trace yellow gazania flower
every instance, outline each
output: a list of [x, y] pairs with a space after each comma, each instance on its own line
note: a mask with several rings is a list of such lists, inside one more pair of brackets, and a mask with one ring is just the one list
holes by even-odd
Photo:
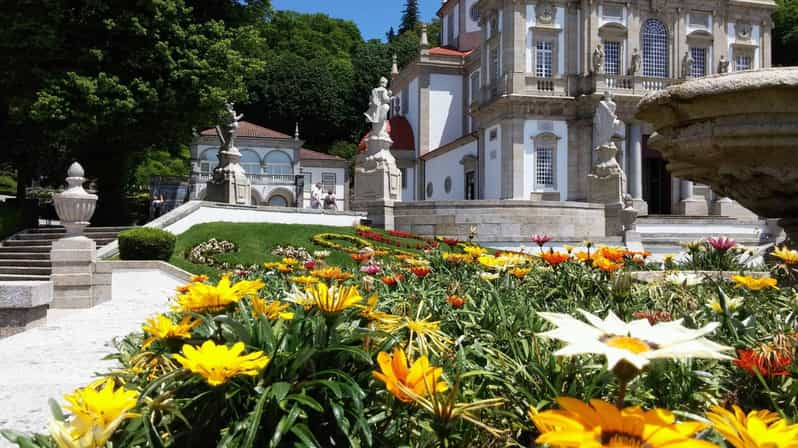
[[477, 258], [488, 253], [488, 250], [482, 247], [476, 246], [466, 246], [462, 248], [464, 252], [465, 253], [476, 259]]
[[490, 281], [495, 280], [499, 278], [499, 274], [486, 272], [481, 272], [479, 275], [480, 279], [484, 280], [485, 281]]
[[451, 264], [458, 264], [467, 263], [471, 262], [473, 258], [469, 254], [453, 253], [443, 253], [442, 256], [443, 260]]
[[138, 391], [128, 390], [122, 387], [115, 389], [115, 381], [110, 378], [78, 390], [64, 396], [65, 400], [69, 403], [65, 408], [73, 415], [74, 420], [67, 425], [60, 422], [54, 422], [50, 426], [51, 433], [60, 446], [103, 446], [124, 419], [138, 416], [129, 412], [136, 404], [138, 397]]
[[283, 264], [284, 263], [278, 262], [265, 262], [264, 261], [263, 266], [265, 269], [270, 269], [270, 270], [278, 268], [279, 266]]
[[440, 379], [443, 368], [430, 366], [428, 358], [424, 356], [418, 358], [408, 367], [408, 361], [404, 352], [401, 348], [396, 348], [392, 355], [381, 351], [376, 358], [382, 372], [372, 371], [373, 377], [383, 382], [387, 390], [399, 400], [406, 403], [413, 402], [412, 394], [423, 397], [448, 390], [448, 384]]
[[300, 284], [304, 285], [308, 285], [316, 283], [320, 281], [317, 277], [311, 276], [293, 276], [288, 278], [291, 282]]
[[353, 275], [340, 269], [340, 268], [336, 266], [317, 270], [311, 272], [312, 275], [323, 279], [330, 280], [345, 280], [349, 279], [353, 277]]
[[737, 289], [743, 287], [752, 291], [758, 291], [769, 288], [780, 290], [777, 286], [777, 280], [774, 278], [756, 278], [749, 276], [735, 275], [731, 278], [736, 284]]
[[[743, 303], [743, 297], [735, 297], [727, 300], [726, 301], [727, 310], [730, 312], [736, 311]], [[715, 313], [719, 314], [723, 314], [723, 309], [721, 304], [719, 298], [715, 297], [708, 305]]]
[[599, 447], [630, 448], [645, 447], [649, 448], [668, 447], [690, 448], [717, 447], [709, 442], [693, 439], [692, 436], [706, 427], [703, 423], [697, 422], [675, 423], [675, 417], [670, 411], [663, 409], [644, 410], [639, 407], [628, 407], [621, 410], [613, 405], [600, 400], [591, 400], [589, 405], [579, 400], [566, 397], [560, 397], [556, 400], [562, 409], [539, 412], [530, 407], [529, 416], [541, 433], [535, 443], [556, 447], [601, 448]]
[[290, 257], [286, 257], [281, 259], [282, 264], [290, 266], [293, 266], [299, 263], [299, 260]]
[[176, 324], [168, 317], [162, 314], [159, 314], [148, 319], [142, 327], [143, 331], [152, 336], [143, 342], [142, 349], [145, 349], [155, 341], [161, 339], [186, 339], [191, 337], [191, 330], [200, 324], [201, 320], [192, 320], [191, 316], [184, 316], [182, 320]]
[[209, 277], [208, 276], [203, 274], [198, 274], [200, 275], [194, 275], [190, 277], [190, 282], [193, 283], [203, 283], [207, 281]]
[[362, 297], [355, 286], [347, 286], [335, 284], [329, 288], [325, 283], [320, 282], [307, 288], [305, 291], [306, 296], [312, 299], [317, 307], [323, 312], [332, 314], [340, 312], [357, 304], [362, 301]]
[[177, 303], [175, 308], [182, 311], [203, 312], [217, 312], [223, 310], [232, 303], [236, 303], [246, 296], [254, 296], [265, 286], [262, 280], [246, 281], [240, 281], [231, 285], [228, 275], [224, 275], [216, 286], [199, 283], [192, 284], [187, 292], [177, 298]]
[[565, 245], [563, 246], [567, 253], [570, 255], [573, 251], [575, 249], [574, 246], [569, 245]]
[[382, 326], [390, 326], [394, 329], [396, 324], [400, 321], [401, 317], [392, 314], [376, 310], [378, 300], [378, 296], [375, 294], [368, 299], [367, 304], [362, 306], [361, 316], [370, 321], [378, 323]]
[[247, 355], [241, 356], [245, 346], [243, 342], [237, 342], [230, 348], [224, 345], [217, 346], [212, 340], [207, 340], [199, 349], [187, 344], [183, 346], [182, 351], [183, 355], [178, 354], [172, 355], [184, 368], [203, 377], [210, 386], [217, 386], [223, 384], [232, 377], [240, 375], [255, 376], [270, 363], [270, 358], [259, 351]]
[[780, 248], [776, 248], [773, 252], [773, 256], [781, 259], [784, 263], [789, 264], [798, 264], [798, 251], [788, 249], [785, 245]]
[[262, 299], [255, 297], [251, 297], [251, 304], [253, 312], [253, 317], [257, 318], [260, 315], [266, 316], [267, 319], [272, 320], [282, 319], [285, 320], [292, 320], [294, 317], [294, 313], [285, 311], [290, 308], [290, 304], [277, 301], [270, 301], [268, 302]]
[[426, 260], [427, 259], [413, 258], [409, 258], [404, 260], [405, 263], [412, 267], [427, 267], [430, 265], [430, 261]]
[[776, 413], [766, 410], [759, 410], [751, 411], [746, 415], [738, 406], [734, 405], [732, 412], [716, 405], [707, 413], [707, 418], [711, 421], [713, 428], [725, 438], [727, 442], [735, 448], [798, 448], [798, 424], [789, 424]]

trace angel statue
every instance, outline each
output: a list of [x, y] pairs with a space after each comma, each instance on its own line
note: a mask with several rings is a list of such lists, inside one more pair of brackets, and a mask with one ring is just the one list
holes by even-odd
[[225, 104], [226, 110], [223, 122], [221, 126], [217, 126], [217, 134], [221, 143], [220, 151], [229, 151], [235, 148], [234, 143], [235, 135], [239, 125], [239, 120], [243, 119], [243, 114], [237, 115], [232, 102], [228, 102]]
[[385, 77], [380, 77], [379, 86], [373, 89], [371, 93], [369, 107], [368, 111], [364, 113], [368, 122], [372, 123], [372, 127], [371, 136], [383, 139], [390, 139], [387, 128], [388, 118], [388, 114], [392, 100], [392, 92], [387, 89], [388, 81]]

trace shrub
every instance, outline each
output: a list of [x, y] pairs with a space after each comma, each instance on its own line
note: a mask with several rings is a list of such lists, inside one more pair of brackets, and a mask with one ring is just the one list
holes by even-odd
[[138, 228], [120, 232], [118, 236], [120, 254], [120, 258], [124, 260], [168, 260], [174, 249], [176, 238], [173, 234], [163, 230], [151, 228]]
[[15, 179], [10, 176], [6, 175], [0, 175], [0, 194], [7, 195], [16, 195], [17, 191], [17, 183]]

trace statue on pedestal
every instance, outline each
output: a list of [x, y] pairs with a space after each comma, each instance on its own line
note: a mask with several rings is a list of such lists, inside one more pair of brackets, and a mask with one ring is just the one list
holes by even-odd
[[598, 43], [592, 54], [592, 59], [593, 69], [594, 73], [600, 74], [604, 74], [604, 60], [605, 54], [600, 43]]
[[729, 67], [729, 61], [724, 55], [720, 55], [720, 59], [718, 64], [717, 73], [721, 74], [724, 73], [728, 73]]
[[694, 59], [692, 57], [689, 50], [685, 52], [682, 61], [682, 78], [687, 79], [692, 78], [693, 74]]
[[617, 117], [616, 110], [617, 106], [609, 92], [607, 92], [597, 106], [594, 116], [593, 125], [593, 149], [596, 153], [597, 162], [593, 169], [592, 173], [588, 175], [589, 181], [589, 201], [610, 204], [618, 204], [622, 203], [625, 186], [625, 175], [616, 158], [618, 150], [615, 144], [616, 141], [622, 141], [625, 137], [625, 124]]
[[368, 111], [364, 113], [368, 122], [372, 123], [372, 128], [369, 138], [376, 137], [382, 139], [386, 139], [390, 140], [389, 134], [386, 128], [390, 107], [392, 100], [392, 92], [387, 89], [388, 81], [384, 76], [379, 81], [379, 86], [373, 89], [371, 93], [369, 107]]
[[206, 200], [225, 203], [250, 205], [251, 201], [251, 184], [244, 169], [240, 164], [241, 154], [235, 146], [235, 135], [238, 129], [240, 120], [244, 116], [235, 112], [233, 104], [228, 102], [225, 106], [226, 110], [221, 124], [216, 127], [220, 145], [218, 154], [219, 164], [214, 170], [212, 180], [208, 182]]
[[641, 72], [642, 60], [641, 55], [636, 47], [633, 51], [631, 58], [631, 61], [628, 74], [631, 76], [637, 75]]
[[234, 144], [235, 134], [239, 126], [239, 121], [243, 118], [243, 114], [237, 115], [233, 107], [233, 103], [227, 102], [225, 105], [226, 110], [225, 119], [221, 126], [217, 126], [217, 134], [220, 140], [221, 145], [220, 147], [220, 151], [226, 151], [237, 150]]

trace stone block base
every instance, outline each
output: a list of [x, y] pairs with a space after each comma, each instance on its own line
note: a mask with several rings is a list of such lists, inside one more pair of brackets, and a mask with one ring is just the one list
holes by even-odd
[[757, 218], [755, 214], [749, 210], [743, 207], [737, 202], [727, 198], [712, 201], [709, 212], [710, 216], [717, 216], [730, 217], [747, 220], [752, 220]]
[[648, 214], [648, 206], [646, 201], [642, 199], [632, 199], [632, 205], [634, 209], [638, 211], [638, 217], [643, 216], [647, 216]]
[[372, 226], [385, 229], [386, 230], [395, 230], [394, 211], [394, 201], [386, 201], [378, 200], [376, 201], [361, 201], [353, 202], [352, 205], [353, 210], [362, 211], [366, 212]]
[[680, 202], [679, 207], [679, 213], [686, 216], [708, 216], [708, 211], [707, 202], [702, 199], [685, 199]]
[[7, 337], [44, 324], [46, 320], [48, 305], [42, 305], [38, 306], [25, 308], [0, 308], [0, 338]]
[[82, 236], [61, 239], [54, 242], [51, 250], [52, 270], [51, 278], [53, 286], [53, 295], [52, 308], [87, 308], [96, 305], [94, 294], [94, 268], [96, 260], [96, 245], [94, 241]]
[[591, 174], [588, 177], [588, 202], [606, 204], [621, 204], [623, 201], [623, 186], [625, 181], [624, 176], [617, 174], [605, 177], [601, 177]]
[[251, 185], [247, 176], [236, 176], [235, 178], [229, 177], [219, 182], [210, 181], [207, 185], [206, 190], [206, 195], [205, 200], [215, 202], [219, 202], [228, 204], [247, 205], [251, 205]]

